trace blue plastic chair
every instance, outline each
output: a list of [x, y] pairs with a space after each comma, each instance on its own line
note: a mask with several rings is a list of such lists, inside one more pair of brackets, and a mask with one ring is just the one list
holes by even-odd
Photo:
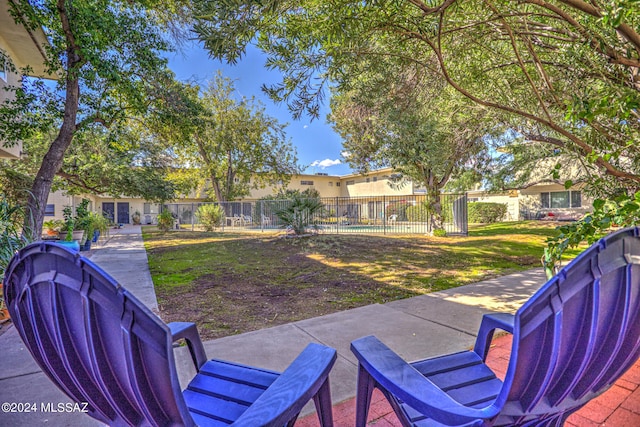
[[[356, 425], [365, 426], [373, 388], [377, 387], [384, 393], [404, 426], [561, 426], [568, 416], [608, 389], [640, 357], [640, 229], [632, 228], [619, 231], [602, 239], [575, 259], [550, 280], [513, 315], [493, 314], [484, 315], [474, 349], [408, 364], [373, 336], [354, 341], [351, 348], [359, 360]], [[514, 334], [510, 361], [504, 382], [500, 381], [485, 363], [494, 329], [502, 329]]]
[[[75, 402], [87, 402], [90, 416], [109, 425], [285, 426], [293, 424], [304, 405], [313, 398], [322, 426], [332, 426], [332, 418], [328, 374], [336, 359], [335, 349], [310, 343], [282, 374], [275, 372], [218, 360], [207, 361], [203, 345], [193, 323], [172, 323], [167, 325], [91, 261], [59, 245], [41, 242], [24, 247], [12, 260], [5, 273], [5, 300], [17, 330], [36, 361], [53, 382]], [[173, 343], [180, 339], [185, 339], [198, 372], [185, 390], [181, 391], [174, 362]]]

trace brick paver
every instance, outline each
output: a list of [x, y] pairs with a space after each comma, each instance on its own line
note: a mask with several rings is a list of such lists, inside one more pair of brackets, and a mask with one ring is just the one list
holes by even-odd
[[[621, 427], [640, 426], [640, 360], [626, 373], [606, 392], [586, 405], [580, 410], [568, 418], [566, 427], [594, 427], [598, 426], [615, 427]], [[369, 415], [368, 425], [379, 427], [401, 427], [400, 422], [382, 394], [376, 389], [373, 396], [372, 403]], [[497, 376], [503, 379], [506, 373], [511, 347], [511, 335], [504, 335], [494, 339], [486, 363], [493, 369]], [[334, 422], [336, 427], [351, 427], [355, 425], [355, 397], [333, 407]], [[318, 427], [319, 423], [314, 413], [301, 419], [296, 422], [295, 427]]]

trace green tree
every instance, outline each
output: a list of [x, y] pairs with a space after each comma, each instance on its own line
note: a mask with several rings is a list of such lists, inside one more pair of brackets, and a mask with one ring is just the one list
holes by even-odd
[[[183, 138], [180, 145], [176, 149], [179, 158], [183, 163], [185, 173], [208, 178], [216, 201], [223, 202], [237, 199], [249, 194], [251, 188], [259, 188], [279, 182], [285, 182], [298, 171], [294, 149], [286, 139], [285, 126], [266, 114], [263, 107], [253, 99], [242, 98], [238, 101], [233, 97], [234, 88], [231, 81], [219, 74], [210, 83], [197, 100], [192, 100], [189, 107], [198, 115], [186, 119], [187, 123], [182, 124], [182, 130], [177, 135]], [[184, 94], [193, 98], [197, 88], [183, 87]]]
[[640, 126], [637, 110], [640, 103], [639, 83], [640, 45], [638, 2], [633, 0], [615, 0], [605, 3], [564, 0], [537, 1], [453, 0], [399, 2], [395, 1], [359, 2], [310, 0], [297, 3], [295, 7], [284, 1], [194, 2], [201, 8], [195, 30], [214, 57], [235, 61], [244, 53], [247, 44], [255, 42], [268, 56], [267, 65], [284, 73], [282, 82], [266, 88], [274, 98], [286, 101], [295, 112], [317, 115], [326, 83], [346, 87], [358, 75], [353, 65], [363, 64], [362, 58], [393, 58], [408, 68], [417, 64], [435, 73], [450, 87], [474, 103], [495, 112], [495, 119], [509, 126], [526, 140], [544, 143], [577, 156], [599, 171], [589, 185], [604, 193], [637, 187], [640, 182], [640, 158], [637, 154]]
[[465, 170], [472, 162], [478, 164], [486, 158], [486, 145], [482, 136], [488, 132], [484, 129], [483, 110], [473, 106], [441, 85], [423, 85], [422, 69], [412, 69], [410, 73], [396, 68], [394, 74], [394, 64], [381, 59], [369, 68], [369, 73], [358, 73], [359, 79], [351, 82], [351, 91], [335, 94], [332, 98], [330, 120], [343, 139], [344, 148], [349, 154], [347, 159], [351, 166], [363, 172], [367, 171], [372, 167], [393, 167], [397, 176], [389, 185], [401, 186], [409, 180], [426, 188], [428, 204], [427, 209], [431, 216], [429, 223], [435, 229], [443, 228], [441, 191], [450, 179]]
[[10, 12], [18, 23], [30, 27], [43, 27], [51, 41], [47, 51], [47, 67], [50, 74], [59, 75], [56, 87], [52, 89], [40, 81], [24, 82], [23, 88], [12, 88], [16, 99], [4, 103], [0, 108], [0, 138], [11, 143], [28, 137], [38, 130], [43, 132], [55, 125], [58, 130], [44, 153], [30, 192], [25, 229], [32, 229], [37, 235], [42, 228], [45, 204], [55, 177], [62, 168], [64, 159], [75, 136], [89, 128], [109, 127], [128, 116], [142, 117], [149, 112], [150, 106], [165, 94], [163, 89], [172, 77], [166, 68], [166, 60], [161, 53], [170, 49], [169, 36], [179, 30], [186, 10], [181, 1], [128, 1], [108, 0], [88, 1], [56, 0], [35, 1], [20, 0], [9, 2]]
[[[175, 186], [167, 179], [167, 174], [170, 169], [172, 158], [166, 154], [166, 147], [146, 131], [140, 130], [135, 121], [129, 120], [122, 123], [116, 123], [108, 129], [103, 127], [91, 127], [77, 132], [65, 155], [62, 166], [55, 176], [51, 190], [63, 189], [70, 194], [108, 194], [114, 197], [128, 196], [135, 197], [143, 197], [148, 200], [164, 201], [175, 197]], [[3, 189], [20, 188], [24, 196], [33, 184], [32, 178], [28, 183], [22, 178], [35, 176], [42, 163], [43, 158], [57, 132], [55, 128], [46, 132], [39, 132], [23, 142], [22, 158], [4, 163], [3, 171], [6, 181], [0, 181], [0, 185]]]

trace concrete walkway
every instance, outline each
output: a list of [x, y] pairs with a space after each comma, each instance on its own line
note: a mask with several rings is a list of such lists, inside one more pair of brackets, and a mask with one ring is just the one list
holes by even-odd
[[[349, 348], [351, 340], [373, 333], [406, 359], [424, 358], [468, 348], [473, 345], [482, 314], [495, 311], [515, 311], [545, 280], [542, 269], [536, 269], [445, 291], [384, 304], [376, 304], [342, 312], [206, 342], [205, 348], [209, 356], [281, 371], [286, 368], [302, 349], [310, 342], [318, 342], [335, 348], [338, 352], [338, 358], [330, 377], [332, 398], [335, 404], [355, 396], [357, 363]], [[14, 328], [0, 336], [0, 402], [33, 403], [38, 407], [43, 403], [70, 402], [39, 369], [23, 345]], [[139, 228], [131, 226], [112, 232], [109, 240], [91, 251], [91, 259], [153, 309], [158, 309]], [[34, 426], [38, 425], [73, 426], [100, 425], [84, 414], [35, 411], [30, 413], [0, 413], [0, 426]], [[176, 349], [176, 357], [181, 381], [184, 385], [194, 372], [185, 347]], [[310, 404], [302, 414], [313, 411]]]

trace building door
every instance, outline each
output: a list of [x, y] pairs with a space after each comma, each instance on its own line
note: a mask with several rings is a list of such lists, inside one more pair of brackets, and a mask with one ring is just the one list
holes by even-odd
[[102, 206], [102, 212], [105, 217], [109, 219], [109, 221], [114, 222], [115, 222], [114, 209], [114, 203], [112, 202], [104, 203], [103, 201]]
[[117, 223], [120, 224], [129, 224], [129, 205], [128, 201], [123, 203], [119, 202], [117, 204]]

